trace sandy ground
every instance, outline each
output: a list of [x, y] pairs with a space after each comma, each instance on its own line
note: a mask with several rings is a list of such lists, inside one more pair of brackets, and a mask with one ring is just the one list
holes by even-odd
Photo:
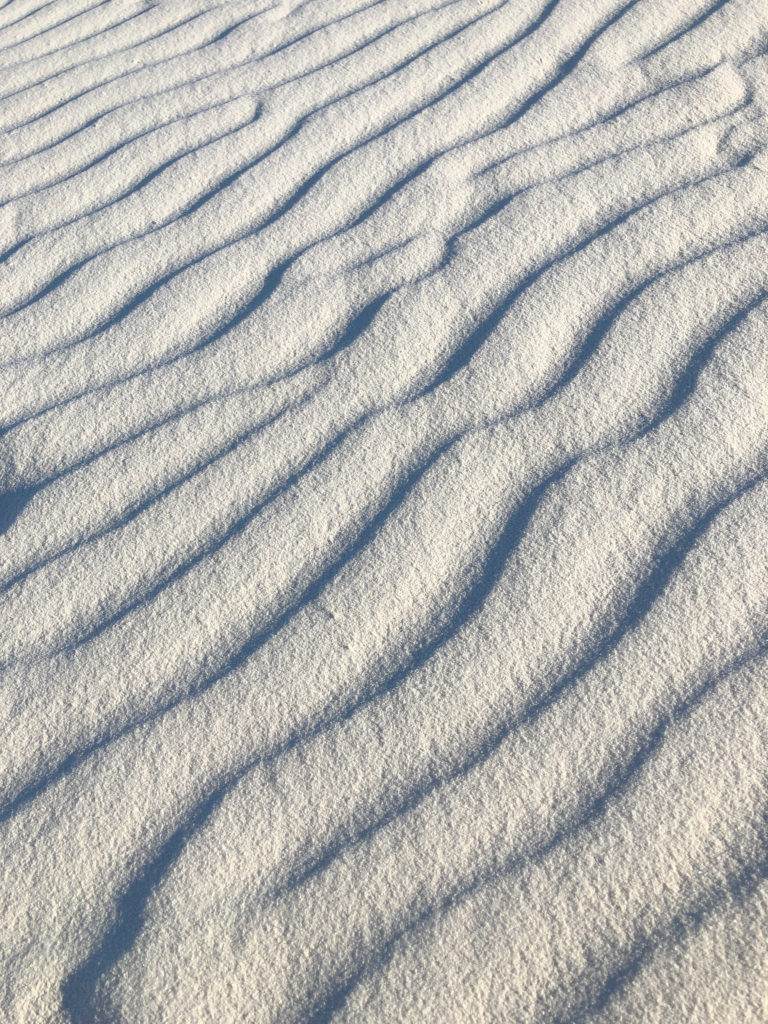
[[768, 1005], [768, 4], [757, 0], [4, 0], [0, 13], [0, 1017], [7, 1024], [343, 1024], [483, 1024], [766, 1024]]

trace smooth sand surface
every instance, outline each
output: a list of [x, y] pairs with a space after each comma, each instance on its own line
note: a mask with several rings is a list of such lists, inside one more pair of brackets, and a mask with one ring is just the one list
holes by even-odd
[[768, 990], [768, 2], [748, 0], [0, 0], [0, 1022], [11, 1024], [357, 1024], [767, 1024]]

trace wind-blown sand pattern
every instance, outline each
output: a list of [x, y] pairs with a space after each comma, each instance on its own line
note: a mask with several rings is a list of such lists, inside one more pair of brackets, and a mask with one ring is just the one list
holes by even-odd
[[713, 1022], [768, 1022], [768, 4], [760, 0], [6, 0], [0, 4], [1, 624], [0, 1021], [40, 1023], [289, 1022]]

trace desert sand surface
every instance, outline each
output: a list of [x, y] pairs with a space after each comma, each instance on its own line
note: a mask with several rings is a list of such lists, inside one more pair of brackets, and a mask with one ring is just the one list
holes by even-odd
[[0, 1020], [6, 1024], [507, 1024], [767, 1024], [768, 994], [768, 2], [744, 0], [0, 0]]

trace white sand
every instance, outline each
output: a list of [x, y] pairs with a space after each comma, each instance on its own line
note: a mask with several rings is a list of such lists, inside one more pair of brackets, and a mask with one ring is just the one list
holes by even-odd
[[767, 1024], [768, 1007], [768, 3], [758, 0], [4, 0], [0, 19], [0, 1022], [150, 1024], [339, 1022]]

